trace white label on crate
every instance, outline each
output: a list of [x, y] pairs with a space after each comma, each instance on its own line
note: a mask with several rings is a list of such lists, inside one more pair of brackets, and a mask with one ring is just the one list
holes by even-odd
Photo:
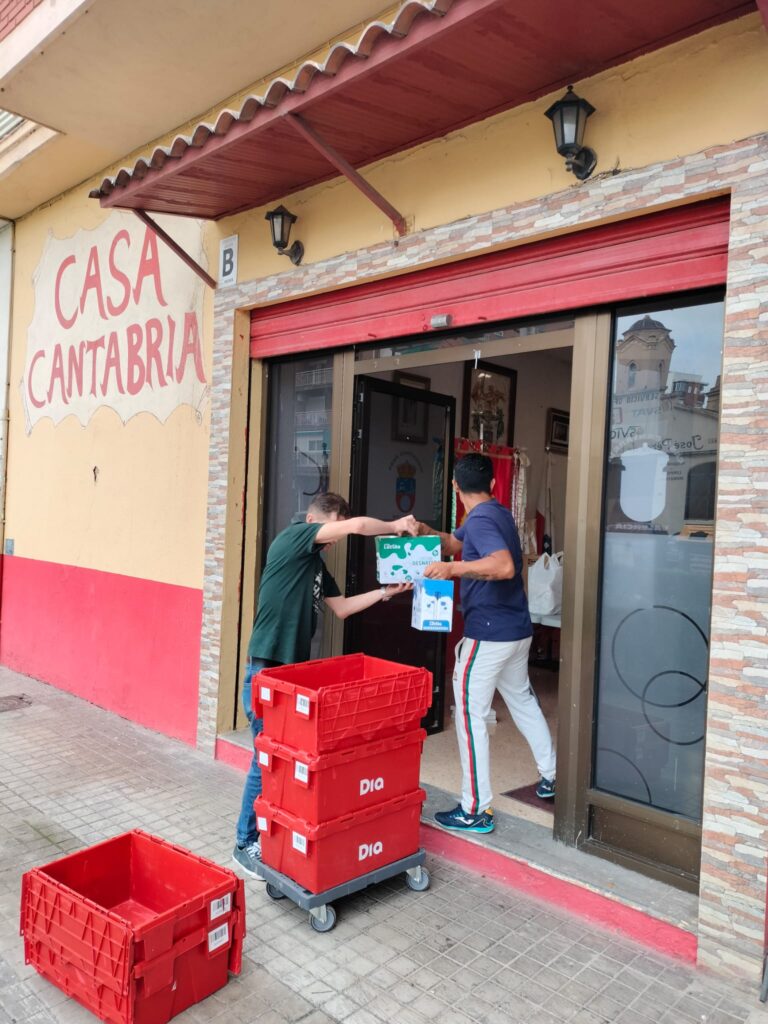
[[383, 844], [380, 840], [370, 844], [366, 843], [360, 844], [358, 850], [358, 858], [360, 862], [372, 856], [377, 856], [383, 853]]
[[209, 953], [227, 944], [229, 940], [229, 926], [227, 921], [224, 924], [208, 933], [208, 951]]
[[308, 765], [297, 761], [295, 764], [294, 774], [296, 779], [302, 782], [308, 782], [309, 772]]
[[258, 817], [257, 822], [257, 827], [259, 832], [266, 832], [268, 829], [268, 823], [266, 818], [262, 817]]
[[260, 700], [270, 702], [271, 700], [271, 688], [262, 686], [260, 688]]
[[360, 780], [360, 796], [365, 796], [372, 792], [379, 792], [384, 790], [384, 781], [383, 777], [379, 777], [371, 779], [365, 778]]
[[259, 756], [258, 760], [260, 765], [265, 765], [263, 766], [269, 767], [269, 756], [268, 752], [264, 751], [259, 751]]
[[225, 914], [231, 910], [231, 894], [226, 894], [224, 897], [211, 901], [210, 908], [210, 920], [212, 921]]
[[307, 851], [307, 841], [306, 837], [294, 831], [292, 834], [292, 847], [302, 854], [306, 855]]
[[308, 696], [300, 694], [297, 694], [296, 699], [296, 712], [303, 715], [309, 716], [310, 712], [310, 701]]

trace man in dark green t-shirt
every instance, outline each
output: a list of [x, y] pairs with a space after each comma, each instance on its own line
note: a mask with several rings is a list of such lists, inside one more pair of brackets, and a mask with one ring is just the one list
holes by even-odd
[[[417, 535], [418, 527], [413, 515], [389, 522], [367, 517], [352, 517], [349, 505], [340, 495], [329, 493], [316, 496], [302, 521], [294, 522], [281, 532], [270, 545], [259, 588], [257, 612], [248, 648], [242, 698], [254, 741], [263, 724], [255, 716], [251, 707], [252, 678], [265, 667], [308, 661], [321, 603], [325, 603], [337, 617], [343, 619], [409, 589], [411, 585], [393, 585], [345, 598], [325, 565], [320, 552], [349, 535], [373, 536], [395, 533]], [[261, 855], [256, 819], [253, 807], [255, 799], [261, 792], [261, 770], [254, 752], [244, 789], [241, 811], [237, 826], [233, 860], [248, 874], [254, 876]]]

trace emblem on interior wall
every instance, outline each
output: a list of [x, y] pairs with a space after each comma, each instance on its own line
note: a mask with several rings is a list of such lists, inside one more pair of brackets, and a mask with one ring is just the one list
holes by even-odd
[[399, 511], [405, 515], [412, 511], [416, 502], [416, 468], [410, 461], [405, 460], [397, 466], [396, 491], [396, 504]]
[[[21, 388], [28, 434], [39, 420], [49, 416], [56, 424], [72, 413], [85, 426], [99, 407], [112, 408], [124, 423], [137, 413], [152, 413], [163, 423], [179, 405], [191, 405], [200, 423], [208, 391], [202, 348], [203, 283], [183, 262], [158, 241], [153, 231], [128, 214], [113, 212], [96, 230], [80, 230], [66, 240], [49, 235], [33, 276], [34, 314], [28, 329], [26, 359]], [[173, 218], [173, 236], [199, 262], [204, 263], [201, 221]]]

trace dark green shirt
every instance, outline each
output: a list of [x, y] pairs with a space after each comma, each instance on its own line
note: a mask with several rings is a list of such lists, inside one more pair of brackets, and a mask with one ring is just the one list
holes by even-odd
[[314, 542], [322, 524], [302, 522], [290, 525], [279, 534], [270, 545], [259, 588], [257, 613], [248, 649], [248, 657], [269, 660], [284, 664], [291, 664], [308, 660], [321, 601], [326, 597], [340, 596], [339, 588], [321, 558], [321, 548]]

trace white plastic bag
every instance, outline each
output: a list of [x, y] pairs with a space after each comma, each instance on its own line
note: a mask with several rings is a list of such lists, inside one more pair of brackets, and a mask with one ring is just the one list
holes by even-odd
[[560, 613], [562, 602], [562, 552], [551, 556], [544, 553], [528, 570], [528, 599], [529, 609], [532, 614], [544, 616], [556, 615]]

